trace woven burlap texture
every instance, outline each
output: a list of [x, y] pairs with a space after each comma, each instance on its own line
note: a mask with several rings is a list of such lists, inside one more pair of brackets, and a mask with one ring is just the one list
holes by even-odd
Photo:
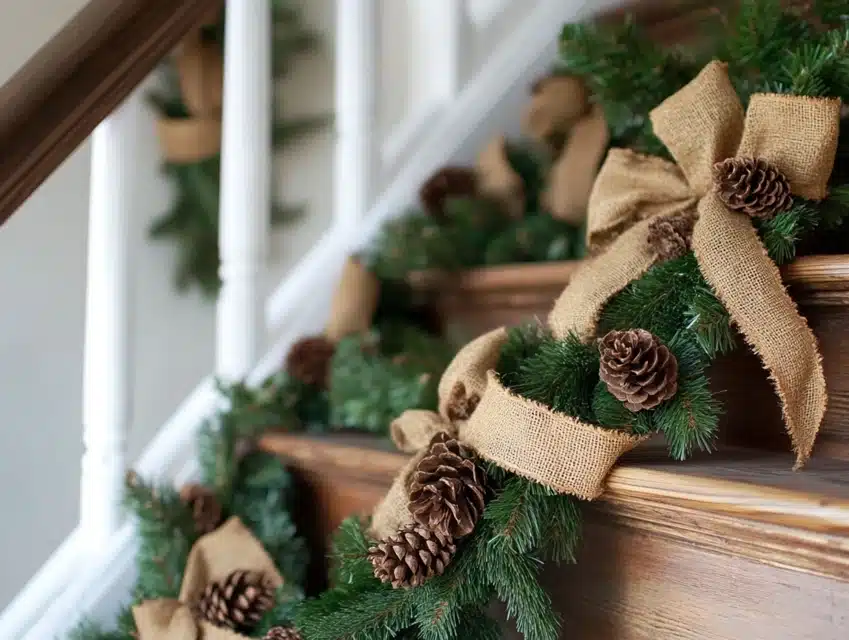
[[626, 151], [610, 151], [590, 196], [588, 240], [607, 248], [576, 274], [555, 305], [548, 322], [555, 336], [562, 337], [573, 332], [585, 339], [593, 338], [600, 313], [607, 301], [649, 268], [656, 258], [644, 240], [651, 217], [696, 210], [698, 216], [693, 235], [693, 248], [703, 275], [727, 309], [733, 321], [768, 370], [782, 404], [784, 420], [796, 454], [797, 469], [809, 458], [826, 406], [825, 382], [815, 338], [784, 288], [778, 270], [765, 251], [749, 218], [727, 210], [712, 191], [712, 166], [729, 157], [761, 157], [773, 164], [789, 179], [792, 194], [816, 200], [825, 196], [835, 156], [841, 104], [839, 100], [763, 94], [753, 95], [745, 115], [723, 63], [712, 62], [694, 80], [651, 112], [651, 120], [656, 134], [670, 150], [678, 165]]
[[496, 368], [500, 355], [501, 348], [507, 339], [507, 330], [503, 327], [491, 331], [478, 337], [463, 347], [456, 355], [444, 372], [438, 386], [439, 412], [446, 421], [450, 421], [449, 414], [449, 409], [452, 399], [452, 391], [458, 383], [463, 385], [466, 397], [475, 395], [479, 398], [483, 396], [487, 383], [487, 370]]
[[275, 589], [283, 584], [283, 579], [276, 568], [273, 561], [261, 544], [237, 517], [233, 517], [215, 531], [199, 538], [190, 551], [178, 599], [149, 600], [133, 607], [133, 615], [140, 640], [238, 640], [246, 637], [231, 630], [217, 627], [206, 621], [194, 617], [195, 606], [204, 589], [209, 583], [223, 580], [235, 570], [260, 571]]
[[609, 139], [607, 123], [602, 110], [599, 106], [595, 106], [588, 114], [576, 122], [571, 131], [568, 140], [549, 173], [547, 186], [542, 195], [542, 203], [552, 216], [575, 225], [580, 225], [586, 219], [588, 200], [600, 165], [605, 153]]
[[379, 301], [380, 285], [376, 276], [370, 271], [355, 257], [349, 257], [346, 263], [332, 299], [329, 318], [324, 334], [331, 342], [336, 342], [348, 336], [369, 331]]
[[522, 117], [522, 131], [538, 141], [545, 142], [551, 136], [569, 131], [586, 114], [590, 107], [588, 90], [583, 80], [575, 76], [553, 75], [536, 82], [532, 97]]
[[393, 422], [391, 429], [393, 439], [404, 452], [418, 452], [399, 473], [387, 494], [372, 514], [371, 535], [382, 540], [413, 520], [408, 508], [410, 479], [418, 463], [427, 453], [430, 440], [439, 431], [451, 432], [464, 444], [474, 449], [479, 456], [515, 473], [560, 491], [590, 500], [602, 494], [604, 479], [619, 457], [639, 444], [644, 439], [621, 432], [592, 426], [511, 393], [502, 386], [494, 369], [507, 334], [504, 328], [482, 335], [464, 347], [447, 368], [440, 383], [440, 401], [446, 401], [454, 384], [461, 383], [481, 396], [480, 402], [469, 420], [452, 424], [444, 414], [415, 410], [406, 412]]

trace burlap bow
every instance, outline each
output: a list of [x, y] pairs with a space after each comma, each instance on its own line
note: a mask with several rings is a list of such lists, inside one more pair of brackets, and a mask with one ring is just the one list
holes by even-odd
[[146, 601], [133, 608], [133, 614], [140, 640], [238, 640], [246, 637], [228, 629], [219, 627], [196, 617], [196, 605], [204, 589], [209, 583], [223, 580], [235, 570], [259, 571], [275, 589], [281, 586], [283, 581], [272, 560], [261, 544], [237, 517], [233, 517], [215, 531], [200, 538], [191, 549], [184, 574], [178, 599], [163, 599]]
[[573, 332], [585, 339], [593, 338], [601, 311], [608, 300], [651, 267], [657, 257], [647, 242], [650, 221], [658, 216], [691, 212], [697, 216], [691, 244], [702, 272], [752, 349], [759, 355], [768, 370], [782, 404], [785, 424], [792, 440], [798, 469], [809, 458], [826, 406], [825, 381], [814, 336], [784, 288], [776, 265], [769, 259], [748, 216], [727, 210], [712, 187], [713, 164], [731, 157], [762, 157], [786, 176], [793, 194], [816, 201], [825, 197], [836, 151], [841, 101], [771, 94], [754, 94], [745, 114], [723, 64], [713, 61], [694, 80], [650, 113], [655, 133], [669, 149], [677, 164], [623, 150], [611, 150], [599, 174], [589, 202], [589, 243], [607, 248], [576, 274], [555, 305], [549, 322], [557, 338]]
[[[389, 491], [373, 513], [372, 534], [378, 538], [384, 538], [413, 520], [408, 508], [409, 484], [415, 468], [426, 453], [432, 437], [442, 430], [450, 433], [476, 452], [479, 456], [515, 473], [545, 485], [557, 491], [589, 500], [598, 497], [603, 491], [604, 479], [620, 456], [642, 442], [644, 438], [587, 424], [514, 394], [503, 386], [494, 371], [507, 335], [503, 327], [475, 339], [463, 348], [445, 371], [439, 385], [439, 413], [418, 410], [405, 412], [391, 426], [391, 436], [400, 450], [415, 454], [399, 474]], [[451, 421], [452, 407], [460, 399], [477, 406], [467, 421]]]

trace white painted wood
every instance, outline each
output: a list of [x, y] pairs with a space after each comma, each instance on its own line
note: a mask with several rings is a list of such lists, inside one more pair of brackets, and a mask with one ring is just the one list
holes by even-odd
[[90, 553], [97, 553], [118, 529], [122, 518], [121, 505], [125, 467], [124, 453], [126, 433], [130, 422], [132, 364], [130, 355], [130, 273], [131, 265], [129, 224], [134, 201], [133, 190], [136, 122], [133, 116], [135, 94], [98, 126], [92, 137], [83, 394], [83, 438], [85, 449], [82, 462], [80, 530], [83, 543]]
[[272, 155], [271, 146], [272, 96], [271, 60], [271, 12], [269, 0], [228, 0], [226, 7], [224, 87], [222, 139], [220, 231], [219, 243], [221, 257], [220, 276], [222, 283], [217, 310], [216, 372], [222, 380], [237, 381], [244, 377], [258, 358], [263, 328], [261, 278], [265, 261], [270, 227]]
[[418, 0], [421, 5], [420, 15], [423, 19], [424, 42], [426, 47], [428, 64], [431, 68], [428, 77], [435, 99], [442, 103], [448, 103], [458, 94], [462, 87], [462, 69], [464, 46], [468, 33], [468, 22], [465, 2], [454, 0]]
[[377, 0], [336, 0], [335, 111], [337, 138], [334, 165], [334, 220], [353, 230], [368, 212], [375, 175], [375, 107], [379, 21]]
[[[459, 3], [468, 4], [468, 12], [472, 23], [479, 29], [483, 29], [489, 26], [514, 0], [459, 0]], [[529, 0], [520, 0], [526, 2]]]

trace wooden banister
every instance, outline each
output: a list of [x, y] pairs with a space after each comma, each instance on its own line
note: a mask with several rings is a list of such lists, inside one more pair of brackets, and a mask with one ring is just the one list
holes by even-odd
[[75, 17], [0, 89], [0, 224], [4, 223], [35, 190], [129, 94], [180, 41], [188, 33], [220, 6], [220, 0], [91, 0]]

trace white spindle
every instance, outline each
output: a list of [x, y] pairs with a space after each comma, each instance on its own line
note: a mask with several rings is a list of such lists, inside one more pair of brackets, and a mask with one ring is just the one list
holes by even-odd
[[134, 199], [133, 188], [136, 124], [134, 114], [138, 105], [137, 96], [132, 96], [97, 127], [92, 137], [90, 190], [83, 395], [83, 438], [85, 449], [82, 461], [80, 540], [92, 551], [100, 550], [122, 521], [120, 507], [125, 469], [124, 446], [131, 413], [130, 292], [130, 272], [131, 260], [129, 227]]
[[263, 325], [261, 278], [270, 223], [272, 154], [271, 149], [272, 93], [271, 62], [271, 9], [269, 0], [228, 0], [226, 7], [225, 59], [222, 144], [220, 229], [219, 243], [221, 258], [220, 275], [222, 282], [217, 311], [217, 374], [225, 380], [236, 381], [244, 377], [258, 358]]
[[336, 222], [352, 229], [363, 219], [369, 209], [375, 169], [375, 104], [377, 75], [378, 17], [376, 0], [336, 0], [335, 88], [335, 117], [337, 136], [334, 173], [334, 209]]
[[428, 80], [432, 85], [437, 99], [441, 102], [447, 103], [455, 98], [461, 89], [463, 54], [463, 44], [468, 21], [465, 0], [419, 0], [424, 3], [425, 15], [424, 32], [427, 40], [425, 44], [428, 60]]

